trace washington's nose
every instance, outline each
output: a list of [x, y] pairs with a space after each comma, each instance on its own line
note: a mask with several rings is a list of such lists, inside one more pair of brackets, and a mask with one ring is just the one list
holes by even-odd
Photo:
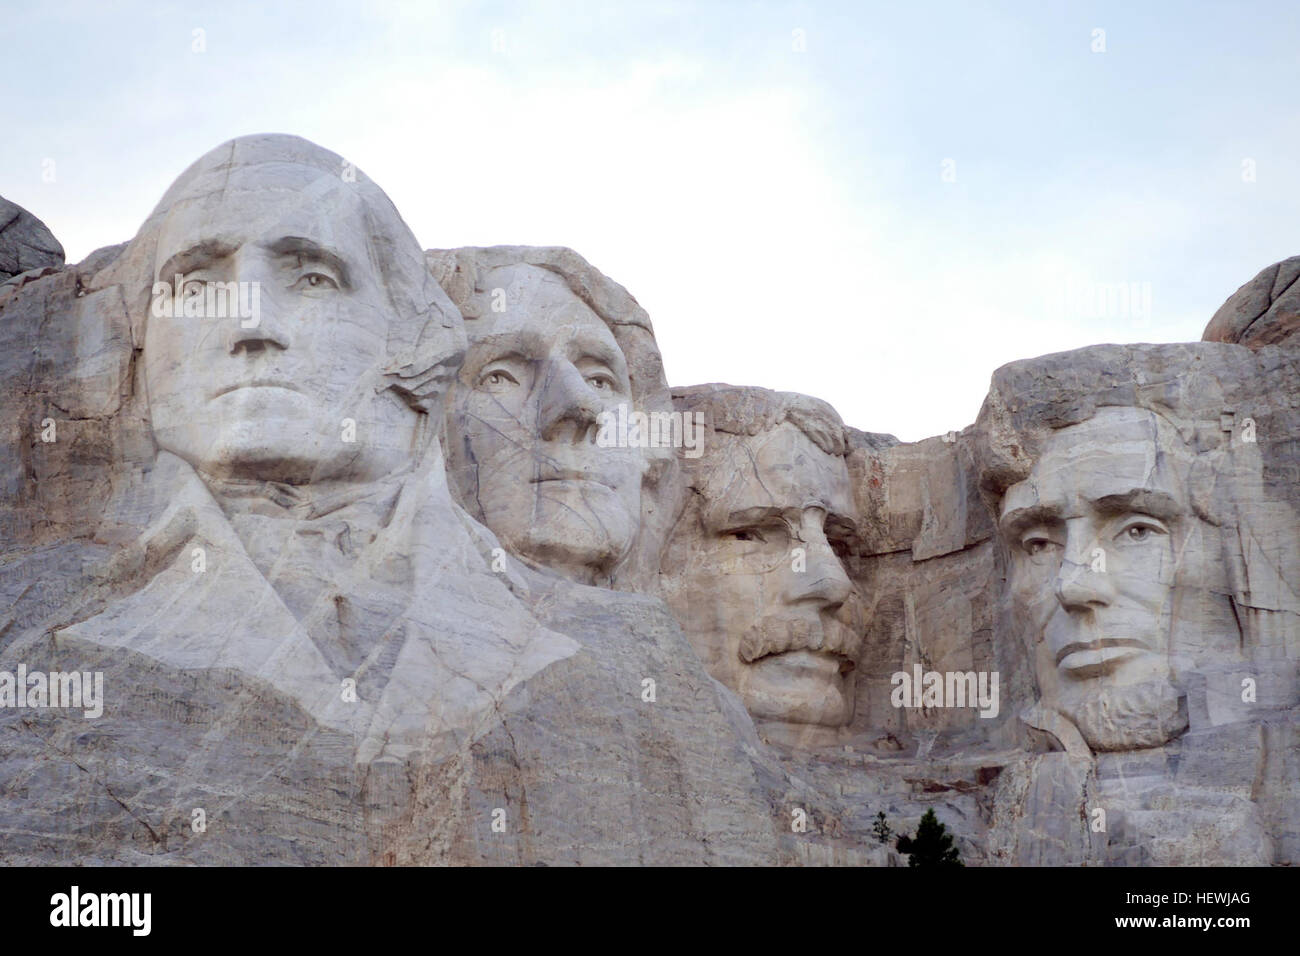
[[237, 305], [228, 317], [221, 320], [227, 325], [227, 344], [229, 353], [233, 355], [238, 353], [255, 354], [268, 349], [287, 350], [291, 343], [286, 324], [275, 299], [269, 269], [260, 257], [246, 252], [235, 257], [234, 282], [227, 299]]
[[539, 409], [539, 429], [542, 439], [548, 441], [562, 440], [566, 437], [575, 443], [587, 440], [601, 410], [599, 401], [580, 371], [570, 362], [563, 360], [547, 361], [542, 371], [543, 378]]

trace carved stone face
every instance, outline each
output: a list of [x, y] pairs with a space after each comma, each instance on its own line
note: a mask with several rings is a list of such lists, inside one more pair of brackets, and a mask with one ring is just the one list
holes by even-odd
[[[144, 352], [144, 371], [154, 434], [160, 446], [177, 454], [207, 475], [266, 479], [301, 484], [331, 479], [372, 480], [398, 469], [412, 456], [418, 416], [385, 387], [386, 341], [392, 308], [366, 240], [366, 220], [359, 201], [340, 180], [337, 188], [306, 189], [325, 175], [315, 170], [284, 165], [235, 170], [222, 194], [179, 200], [161, 228], [154, 265], [158, 282], [172, 284], [179, 273], [188, 292], [202, 289], [204, 283], [256, 283], [241, 290], [259, 306], [256, 318], [220, 317], [149, 316]], [[301, 189], [284, 188], [301, 168]]]
[[852, 495], [846, 462], [823, 452], [794, 425], [785, 423], [756, 437], [731, 440], [715, 451], [703, 506], [702, 542], [675, 542], [677, 555], [688, 555], [668, 590], [670, 603], [712, 676], [737, 692], [752, 715], [765, 719], [837, 726], [852, 718], [854, 674], [862, 640], [862, 611], [859, 596], [842, 563], [846, 537], [852, 528]]
[[999, 525], [1011, 553], [1010, 587], [1017, 618], [1035, 637], [1038, 675], [1044, 703], [1072, 718], [1094, 750], [1112, 750], [1154, 746], [1165, 742], [1186, 727], [1186, 714], [1173, 683], [1170, 656], [1176, 641], [1192, 646], [1205, 643], [1195, 632], [1226, 626], [1210, 607], [1180, 599], [1181, 563], [1205, 564], [1218, 558], [1191, 507], [1187, 484], [1192, 458], [1174, 429], [1153, 413], [1135, 408], [1106, 408], [1084, 423], [1057, 431], [1047, 442], [1029, 478], [1007, 489]]
[[517, 265], [493, 270], [482, 283], [489, 291], [476, 296], [479, 317], [466, 322], [469, 344], [447, 419], [448, 470], [466, 507], [492, 529], [509, 551], [585, 584], [601, 582], [628, 556], [640, 526], [641, 484], [647, 463], [639, 447], [600, 447], [597, 443], [598, 415], [633, 403], [626, 361], [608, 326], [553, 273], [535, 266]]

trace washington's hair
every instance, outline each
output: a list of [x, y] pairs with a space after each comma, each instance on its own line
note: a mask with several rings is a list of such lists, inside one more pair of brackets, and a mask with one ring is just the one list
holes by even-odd
[[[380, 276], [393, 312], [388, 328], [388, 364], [384, 372], [394, 387], [411, 405], [425, 411], [439, 399], [463, 357], [465, 342], [461, 318], [452, 302], [429, 274], [419, 244], [389, 198], [373, 181], [338, 155], [301, 138], [283, 134], [259, 134], [231, 140], [207, 152], [180, 174], [120, 256], [94, 279], [94, 287], [120, 286], [130, 316], [133, 347], [144, 348], [158, 239], [169, 212], [181, 202], [215, 203], [231, 189], [243, 185], [232, 173], [257, 166], [265, 181], [258, 186], [273, 189], [281, 182], [285, 190], [323, 197], [333, 191], [348, 190], [360, 199], [371, 266]], [[313, 169], [320, 174], [304, 187], [301, 169]]]

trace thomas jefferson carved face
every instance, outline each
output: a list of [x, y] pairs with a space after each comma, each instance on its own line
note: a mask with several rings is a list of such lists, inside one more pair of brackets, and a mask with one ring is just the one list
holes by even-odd
[[481, 279], [475, 318], [466, 323], [469, 346], [449, 411], [447, 453], [449, 472], [466, 507], [494, 531], [511, 552], [583, 583], [601, 583], [628, 556], [640, 524], [641, 484], [647, 465], [640, 447], [601, 447], [597, 442], [599, 414], [633, 402], [626, 360], [606, 323], [569, 289], [562, 277], [539, 267], [521, 264], [497, 268]]
[[[1010, 589], [1018, 619], [1033, 632], [1042, 700], [1073, 720], [1094, 750], [1120, 750], [1160, 745], [1186, 727], [1186, 709], [1174, 680], [1171, 653], [1211, 646], [1217, 633], [1234, 628], [1224, 602], [1205, 599], [1207, 593], [1228, 591], [1214, 582], [1224, 576], [1215, 530], [1193, 515], [1189, 486], [1193, 458], [1174, 428], [1150, 411], [1133, 408], [1103, 408], [1087, 422], [1060, 430], [1048, 440], [1029, 478], [1007, 489], [1002, 506], [1000, 528], [1011, 552]], [[1210, 586], [1184, 590], [1187, 580]]]
[[861, 647], [863, 622], [860, 598], [842, 563], [853, 524], [850, 478], [844, 458], [824, 452], [793, 424], [786, 422], [754, 437], [729, 436], [701, 459], [710, 471], [700, 487], [703, 498], [699, 523], [680, 523], [672, 549], [678, 565], [666, 590], [669, 602], [711, 675], [737, 692], [753, 716], [778, 721], [839, 726], [852, 718], [855, 667]]
[[394, 312], [370, 247], [362, 201], [340, 178], [333, 186], [323, 171], [287, 163], [235, 168], [220, 193], [180, 197], [163, 222], [154, 263], [156, 281], [172, 285], [179, 274], [186, 292], [200, 292], [207, 283], [252, 283], [260, 310], [252, 319], [239, 315], [192, 317], [152, 314], [148, 322], [144, 352], [144, 371], [156, 441], [210, 476], [266, 479], [301, 484], [332, 479], [370, 481], [396, 470], [412, 458], [419, 418], [384, 382], [388, 328]]

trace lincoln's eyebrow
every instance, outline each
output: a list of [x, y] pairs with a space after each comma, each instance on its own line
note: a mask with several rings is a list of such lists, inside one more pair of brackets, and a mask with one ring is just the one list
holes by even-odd
[[1147, 514], [1161, 518], [1170, 519], [1183, 514], [1186, 510], [1173, 496], [1165, 492], [1140, 488], [1135, 488], [1126, 492], [1109, 495], [1095, 499], [1091, 504], [1101, 513], [1112, 515], [1134, 512]]
[[1040, 504], [1023, 508], [1014, 509], [1002, 517], [999, 522], [999, 529], [1004, 536], [1013, 537], [1027, 528], [1035, 525], [1060, 522], [1062, 520], [1060, 510], [1053, 506]]
[[169, 281], [177, 274], [183, 275], [211, 261], [223, 258], [231, 254], [235, 248], [232, 244], [218, 240], [203, 240], [169, 257], [158, 272], [157, 281]]
[[344, 257], [338, 252], [313, 240], [304, 237], [286, 236], [272, 242], [266, 243], [262, 246], [276, 256], [300, 256], [325, 263], [338, 273], [341, 283], [348, 288], [352, 288], [351, 272]]

